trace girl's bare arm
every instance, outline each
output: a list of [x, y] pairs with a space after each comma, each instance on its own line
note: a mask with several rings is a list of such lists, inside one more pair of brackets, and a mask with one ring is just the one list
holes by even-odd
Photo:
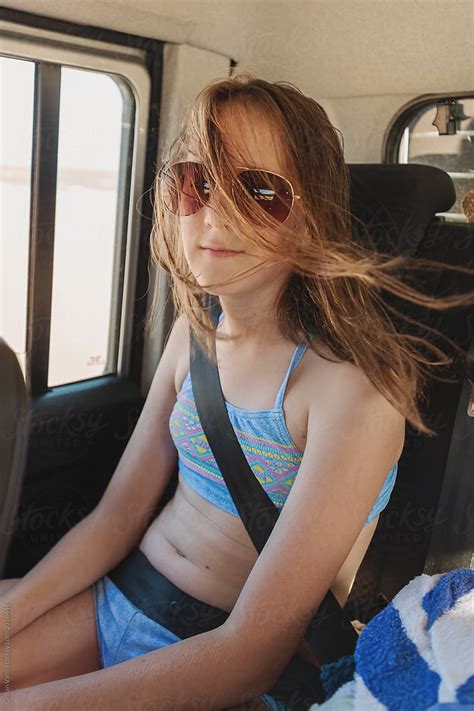
[[308, 420], [308, 441], [298, 475], [272, 532], [249, 575], [230, 615], [221, 627], [97, 672], [17, 691], [12, 708], [28, 711], [56, 706], [65, 711], [81, 711], [86, 708], [107, 709], [151, 708], [158, 710], [220, 710], [249, 700], [269, 691], [292, 656], [308, 625], [358, 536], [388, 473], [399, 455], [404, 436], [404, 420], [385, 399], [360, 377], [352, 367], [347, 366], [325, 388], [314, 393], [314, 403], [323, 398], [328, 408], [311, 407]]
[[[149, 709], [155, 711], [220, 711], [256, 698], [267, 691], [260, 675], [259, 665], [244, 663], [247, 658], [253, 659], [261, 652], [256, 640], [253, 647], [250, 640], [235, 638], [225, 624], [217, 629], [188, 638], [173, 644], [98, 671], [9, 692], [8, 711], [44, 711], [49, 708], [64, 711], [129, 711], [133, 709]], [[0, 704], [5, 701], [7, 694], [0, 695]]]
[[[96, 508], [69, 531], [17, 584], [0, 596], [0, 603], [6, 603], [10, 609], [10, 637], [42, 614], [91, 585], [121, 561], [140, 541], [150, 521], [150, 515], [163, 494], [177, 463], [177, 453], [169, 432], [168, 419], [176, 397], [174, 379], [177, 356], [182, 342], [183, 321], [178, 318], [172, 330], [156, 372], [140, 417], [105, 493]], [[0, 641], [4, 641], [4, 625], [1, 624]], [[4, 604], [0, 608], [0, 622], [4, 617]]]

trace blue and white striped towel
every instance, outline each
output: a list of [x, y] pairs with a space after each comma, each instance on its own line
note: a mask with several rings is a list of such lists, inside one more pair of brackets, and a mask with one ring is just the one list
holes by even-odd
[[345, 710], [364, 711], [427, 711], [433, 708], [454, 708], [458, 705], [474, 707], [474, 570], [460, 568], [444, 574], [417, 576], [400, 591], [386, 608], [372, 619], [363, 630], [358, 640], [355, 652], [355, 679], [345, 684], [325, 703], [312, 705], [310, 710], [339, 711]]

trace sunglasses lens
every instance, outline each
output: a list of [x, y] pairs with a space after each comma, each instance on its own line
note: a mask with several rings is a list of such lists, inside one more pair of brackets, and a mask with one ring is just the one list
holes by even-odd
[[288, 218], [293, 202], [293, 192], [290, 183], [284, 178], [270, 172], [259, 170], [247, 170], [239, 173], [239, 190], [234, 192], [235, 199], [240, 210], [246, 217], [254, 222], [258, 221], [256, 211], [249, 202], [255, 203], [278, 222], [283, 223]]
[[159, 182], [161, 194], [165, 207], [171, 212], [180, 216], [186, 216], [196, 213], [209, 199], [209, 183], [204, 172], [204, 166], [198, 163], [190, 162], [179, 162], [162, 171]]
[[[291, 210], [293, 202], [293, 191], [290, 183], [285, 178], [268, 171], [251, 169], [240, 171], [237, 183], [233, 187], [233, 192], [235, 203], [243, 215], [255, 224], [260, 224], [258, 213], [260, 208], [279, 223], [285, 222]], [[211, 190], [210, 183], [203, 164], [189, 161], [175, 163], [161, 172], [159, 180], [160, 190], [164, 205], [171, 212], [180, 216], [192, 215], [208, 202]]]

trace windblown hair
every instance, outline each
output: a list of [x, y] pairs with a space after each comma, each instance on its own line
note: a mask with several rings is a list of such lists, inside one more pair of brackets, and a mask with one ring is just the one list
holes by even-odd
[[[275, 304], [277, 322], [282, 335], [297, 345], [305, 335], [312, 350], [327, 360], [327, 347], [337, 361], [349, 362], [361, 368], [372, 383], [414, 428], [429, 436], [437, 434], [425, 424], [420, 413], [419, 398], [425, 398], [424, 388], [435, 367], [449, 365], [454, 360], [428, 339], [406, 333], [396, 327], [388, 312], [399, 313], [381, 295], [382, 290], [421, 306], [442, 310], [474, 303], [474, 292], [435, 299], [411, 286], [398, 275], [401, 270], [444, 268], [473, 272], [466, 269], [424, 260], [383, 254], [354, 240], [351, 230], [352, 215], [349, 210], [349, 174], [344, 158], [343, 139], [320, 105], [288, 82], [268, 82], [246, 73], [212, 82], [200, 92], [184, 116], [176, 138], [163, 158], [162, 169], [184, 158], [189, 148], [204, 163], [213, 185], [219, 187], [215, 208], [226, 225], [263, 260], [287, 263], [291, 269]], [[233, 109], [255, 110], [268, 120], [286, 148], [287, 174], [303, 207], [305, 230], [290, 228], [287, 223], [278, 225], [257, 206], [248, 205], [248, 209], [260, 211], [258, 218], [263, 227], [278, 228], [278, 243], [273, 243], [235, 207], [230, 187], [237, 174], [226, 149], [220, 109], [226, 103]], [[173, 300], [177, 314], [185, 313], [191, 329], [209, 357], [215, 361], [214, 338], [231, 339], [215, 330], [209, 311], [208, 293], [219, 284], [200, 286], [188, 267], [180, 235], [180, 218], [165, 209], [158, 173], [153, 190], [155, 200], [151, 247], [152, 261], [170, 274]], [[147, 329], [151, 328], [157, 309], [156, 297], [147, 322]], [[262, 267], [258, 266], [237, 275], [240, 280]], [[425, 350], [435, 355], [430, 360]], [[326, 347], [323, 353], [318, 341]]]

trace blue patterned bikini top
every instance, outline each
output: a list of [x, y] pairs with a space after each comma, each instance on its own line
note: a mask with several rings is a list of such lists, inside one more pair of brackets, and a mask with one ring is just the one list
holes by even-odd
[[[302, 342], [295, 350], [272, 409], [245, 410], [225, 401], [226, 408], [240, 445], [254, 474], [272, 501], [279, 509], [283, 507], [299, 469], [303, 454], [294, 442], [288, 430], [283, 410], [283, 401], [288, 381], [306, 351], [307, 343]], [[202, 429], [194, 400], [190, 371], [188, 371], [178, 395], [169, 419], [169, 429], [178, 454], [179, 471], [182, 478], [195, 492], [218, 507], [238, 517], [237, 510]], [[368, 524], [386, 507], [395, 484], [398, 467], [398, 461], [389, 472], [370, 513], [364, 524]]]

